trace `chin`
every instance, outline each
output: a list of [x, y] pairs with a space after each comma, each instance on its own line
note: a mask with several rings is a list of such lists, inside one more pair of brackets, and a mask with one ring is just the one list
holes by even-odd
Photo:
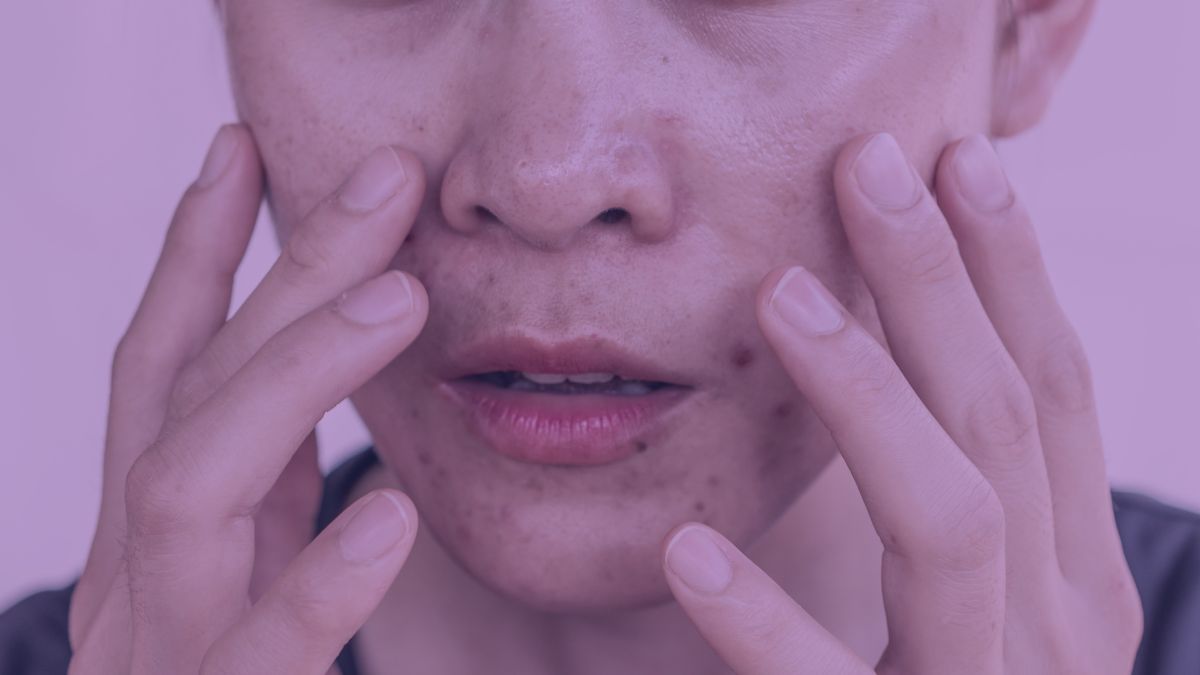
[[[555, 613], [580, 614], [649, 608], [672, 600], [660, 563], [661, 539], [671, 527], [625, 528], [594, 512], [591, 517], [572, 518], [568, 516], [545, 519], [530, 516], [523, 524], [509, 529], [490, 530], [486, 539], [476, 538], [470, 542], [444, 541], [443, 545], [477, 581], [502, 596], [539, 611]], [[451, 525], [451, 531], [462, 530]]]

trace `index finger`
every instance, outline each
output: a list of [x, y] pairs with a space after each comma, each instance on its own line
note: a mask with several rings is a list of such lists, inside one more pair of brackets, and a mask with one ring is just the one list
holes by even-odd
[[902, 662], [891, 664], [902, 672], [991, 672], [1002, 658], [1005, 595], [1004, 514], [996, 493], [923, 404], [888, 353], [807, 270], [797, 267], [769, 274], [760, 289], [757, 308], [761, 328], [786, 369], [832, 435], [861, 492], [872, 522], [884, 546], [884, 598], [892, 640], [888, 654]]
[[125, 526], [124, 485], [130, 466], [158, 434], [177, 370], [199, 352], [224, 320], [229, 308], [233, 275], [246, 249], [261, 201], [261, 164], [250, 132], [241, 125], [226, 125], [216, 134], [198, 178], [183, 195], [166, 234], [162, 250], [140, 304], [114, 355], [99, 514], [88, 559], [73, 595], [68, 631], [75, 645], [91, 622], [117, 569]]

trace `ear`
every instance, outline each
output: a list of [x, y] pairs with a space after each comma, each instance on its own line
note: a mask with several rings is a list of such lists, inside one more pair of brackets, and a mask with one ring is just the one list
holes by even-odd
[[992, 134], [998, 137], [1017, 135], [1035, 125], [1044, 115], [1060, 78], [1071, 62], [1082, 40], [1095, 6], [1095, 0], [1011, 0], [1012, 10], [1001, 44], [995, 80]]

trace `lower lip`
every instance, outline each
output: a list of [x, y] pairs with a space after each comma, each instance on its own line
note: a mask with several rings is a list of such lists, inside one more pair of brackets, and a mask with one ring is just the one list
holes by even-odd
[[515, 459], [532, 463], [566, 465], [598, 465], [619, 461], [646, 448], [638, 439], [646, 434], [691, 393], [690, 388], [668, 387], [643, 395], [553, 394], [510, 390], [471, 380], [457, 380], [442, 383], [438, 389], [468, 412], [475, 431], [497, 452]]

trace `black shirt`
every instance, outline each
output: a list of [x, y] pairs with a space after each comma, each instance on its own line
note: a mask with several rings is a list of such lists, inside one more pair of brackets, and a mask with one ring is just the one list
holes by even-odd
[[[1125, 553], [1144, 605], [1145, 629], [1133, 675], [1200, 675], [1200, 514], [1178, 509], [1143, 495], [1113, 490], [1115, 513]], [[67, 615], [74, 582], [65, 587], [33, 593], [0, 614], [0, 675], [65, 675], [70, 657]], [[315, 529], [317, 533], [339, 514], [353, 485], [379, 461], [372, 447], [348, 458], [327, 475]], [[354, 640], [350, 641], [336, 660], [344, 675], [360, 675], [354, 659]]]

